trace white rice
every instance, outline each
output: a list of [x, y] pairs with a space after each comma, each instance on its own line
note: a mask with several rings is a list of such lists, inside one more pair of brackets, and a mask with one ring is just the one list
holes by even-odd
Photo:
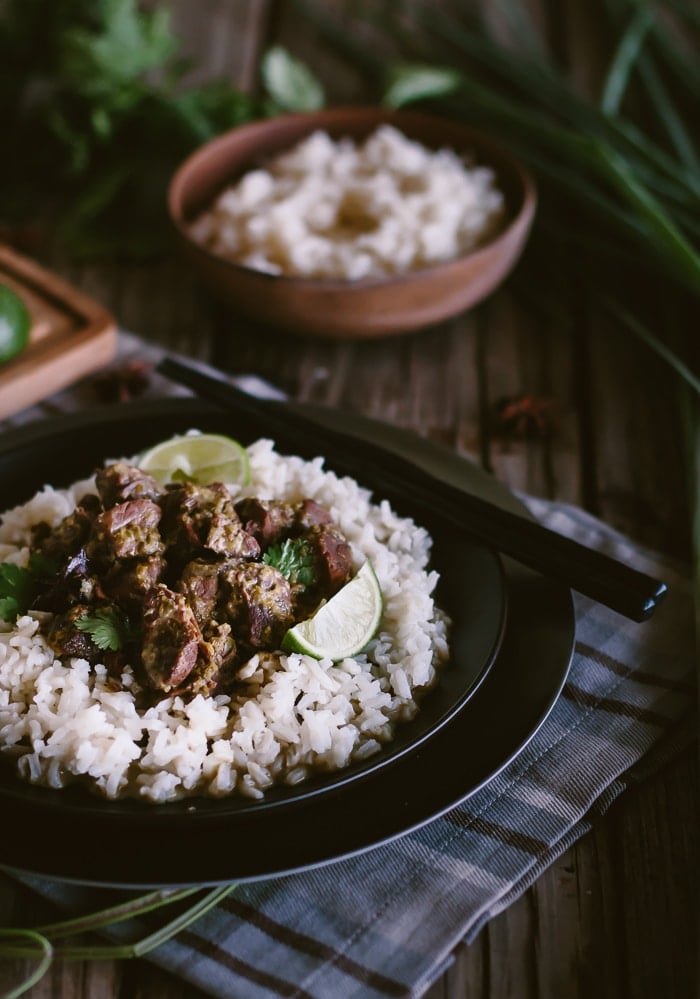
[[189, 229], [193, 238], [221, 256], [251, 268], [273, 274], [328, 279], [357, 280], [406, 273], [454, 259], [489, 240], [502, 226], [505, 207], [504, 195], [497, 189], [493, 169], [468, 163], [452, 149], [431, 150], [388, 125], [381, 126], [360, 145], [347, 138], [335, 141], [324, 131], [316, 131], [292, 149], [270, 161], [265, 169], [250, 170], [238, 183], [226, 189]]
[[[260, 798], [275, 783], [295, 784], [320, 771], [333, 771], [372, 755], [391, 739], [397, 724], [415, 716], [419, 697], [436, 681], [436, 670], [447, 658], [446, 619], [432, 601], [437, 575], [426, 570], [431, 542], [427, 531], [393, 512], [388, 503], [370, 504], [370, 494], [354, 481], [324, 470], [322, 459], [311, 461], [277, 455], [270, 440], [261, 440], [250, 446], [251, 483], [244, 491], [231, 487], [233, 494], [298, 501], [308, 496], [326, 506], [352, 546], [356, 567], [370, 557], [382, 588], [385, 605], [380, 633], [362, 655], [336, 664], [297, 654], [257, 654], [240, 668], [235, 693], [217, 696], [167, 697], [145, 711], [136, 707], [138, 685], [129, 666], [123, 671], [122, 690], [114, 691], [104, 666], [91, 667], [81, 658], [60, 663], [41, 635], [37, 620], [26, 615], [0, 633], [0, 751], [15, 758], [19, 774], [30, 781], [59, 788], [79, 779], [109, 798], [132, 795], [160, 803], [190, 795], [224, 796], [234, 793]], [[26, 504], [7, 512], [0, 521], [0, 560], [26, 564], [31, 526], [42, 520], [56, 526], [94, 486], [88, 479], [64, 491], [47, 486]]]

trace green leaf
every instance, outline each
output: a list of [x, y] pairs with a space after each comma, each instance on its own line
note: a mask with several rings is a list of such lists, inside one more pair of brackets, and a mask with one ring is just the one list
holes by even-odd
[[601, 110], [608, 115], [616, 115], [618, 111], [629, 80], [630, 74], [645, 41], [654, 23], [654, 14], [649, 6], [641, 6], [633, 17], [619, 44], [604, 84], [601, 102]]
[[262, 61], [261, 71], [264, 84], [271, 98], [283, 109], [289, 111], [313, 111], [323, 107], [325, 100], [323, 88], [305, 65], [293, 57], [283, 48], [275, 46], [266, 53]]
[[171, 32], [169, 12], [164, 8], [157, 8], [150, 12], [140, 10], [138, 0], [103, 0], [101, 30], [97, 32], [76, 28], [67, 28], [62, 34], [62, 71], [78, 91], [92, 95], [109, 92], [115, 81], [126, 82], [139, 79], [148, 71], [160, 67], [175, 51], [176, 41]]
[[3, 620], [11, 622], [28, 610], [31, 602], [33, 591], [33, 578], [31, 572], [27, 569], [11, 563], [0, 563], [0, 616]]
[[387, 87], [384, 92], [383, 103], [391, 107], [398, 108], [415, 101], [437, 97], [452, 93], [458, 89], [460, 84], [460, 76], [456, 71], [446, 67], [435, 67], [424, 65], [401, 64], [392, 68]]
[[281, 544], [272, 545], [263, 556], [262, 561], [275, 568], [293, 584], [298, 584], [308, 588], [315, 582], [315, 562], [313, 550], [307, 541], [303, 538], [287, 539]]
[[112, 608], [98, 608], [93, 615], [84, 615], [76, 620], [75, 624], [78, 630], [89, 635], [96, 646], [102, 650], [118, 651], [122, 648], [126, 628], [124, 619]]

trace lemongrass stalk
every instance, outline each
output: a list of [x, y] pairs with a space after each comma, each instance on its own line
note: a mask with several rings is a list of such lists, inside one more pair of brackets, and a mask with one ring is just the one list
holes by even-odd
[[653, 249], [658, 253], [658, 246], [664, 247], [665, 254], [658, 254], [670, 269], [675, 265], [684, 279], [684, 283], [695, 293], [700, 293], [700, 254], [694, 249], [675, 225], [659, 203], [638, 181], [623, 159], [611, 149], [598, 148], [601, 158], [610, 179], [629, 203], [649, 226], [650, 234], [658, 243], [654, 243]]
[[697, 172], [700, 168], [700, 164], [692, 140], [687, 132], [680, 116], [677, 112], [663, 82], [659, 76], [652, 62], [643, 53], [639, 60], [639, 71], [650, 99], [656, 111], [658, 119], [665, 128], [670, 139], [680, 159], [689, 170]]
[[[37, 965], [18, 986], [14, 987], [4, 995], [4, 999], [18, 999], [27, 992], [44, 976], [51, 966], [53, 955], [53, 948], [50, 942], [41, 934], [35, 930], [21, 929], [0, 929], [0, 958], [8, 958], [19, 957], [32, 959], [38, 956], [39, 960]], [[9, 941], [19, 938], [33, 942], [34, 947], [27, 949], [2, 943], [3, 940]]]
[[696, 394], [700, 396], [700, 379], [680, 357], [665, 343], [652, 334], [638, 319], [612, 299], [605, 296], [602, 300], [607, 310], [640, 339], [672, 368]]
[[159, 890], [85, 916], [37, 927], [36, 931], [53, 940], [68, 936], [94, 931], [103, 927], [136, 917], [178, 901], [200, 891], [199, 886], [176, 890]]
[[180, 915], [153, 933], [132, 944], [72, 946], [58, 947], [54, 948], [55, 959], [72, 960], [120, 960], [141, 957], [170, 940], [214, 907], [237, 886], [233, 884], [219, 887], [207, 892], [203, 899], [193, 905]]
[[627, 89], [632, 69], [639, 55], [654, 22], [654, 17], [649, 7], [639, 7], [637, 12], [632, 18], [620, 42], [611, 64], [602, 89], [602, 95], [600, 103], [601, 109], [606, 116], [614, 116], [618, 114], [622, 99]]

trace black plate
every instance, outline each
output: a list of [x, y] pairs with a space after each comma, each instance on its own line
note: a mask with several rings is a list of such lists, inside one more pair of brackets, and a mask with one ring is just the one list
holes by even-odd
[[[428, 697], [417, 720], [401, 730], [398, 740], [383, 758], [296, 788], [274, 790], [261, 803], [240, 799], [194, 799], [157, 806], [132, 801], [104, 802], [77, 786], [57, 792], [24, 784], [3, 767], [0, 796], [13, 822], [5, 822], [0, 833], [0, 863], [6, 867], [91, 883], [144, 886], [246, 880], [324, 863], [391, 838], [431, 818], [475, 790], [509, 760], [533, 734], [554, 703], [566, 675], [573, 641], [574, 619], [569, 590], [510, 564], [504, 577], [493, 553], [432, 523], [436, 564], [444, 579], [442, 595], [456, 619], [456, 666], [446, 673], [440, 687]], [[90, 472], [105, 456], [132, 453], [153, 442], [192, 426], [228, 433], [246, 441], [260, 435], [261, 428], [236, 424], [213, 408], [192, 400], [164, 400], [67, 417], [14, 433], [0, 445], [0, 473], [5, 507], [27, 499], [44, 481], [63, 486]], [[507, 593], [509, 610], [504, 635], [501, 629]], [[101, 844], [98, 850], [85, 850], [85, 843]], [[277, 441], [281, 448], [294, 447], [290, 441]], [[469, 619], [463, 613], [464, 606], [474, 609]]]

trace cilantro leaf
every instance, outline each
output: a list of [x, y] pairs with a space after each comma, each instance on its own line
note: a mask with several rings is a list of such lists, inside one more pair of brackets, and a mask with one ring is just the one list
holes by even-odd
[[4, 620], [10, 622], [14, 620], [29, 609], [34, 589], [32, 573], [27, 569], [11, 563], [0, 563], [0, 617]]
[[122, 648], [126, 629], [126, 622], [116, 610], [109, 608], [98, 608], [93, 615], [84, 614], [74, 622], [78, 630], [89, 635], [95, 645], [102, 650], [118, 651]]
[[282, 544], [272, 545], [263, 556], [262, 561], [275, 568], [293, 584], [303, 585], [306, 589], [315, 582], [314, 552], [307, 540], [300, 538], [296, 539], [286, 539]]

